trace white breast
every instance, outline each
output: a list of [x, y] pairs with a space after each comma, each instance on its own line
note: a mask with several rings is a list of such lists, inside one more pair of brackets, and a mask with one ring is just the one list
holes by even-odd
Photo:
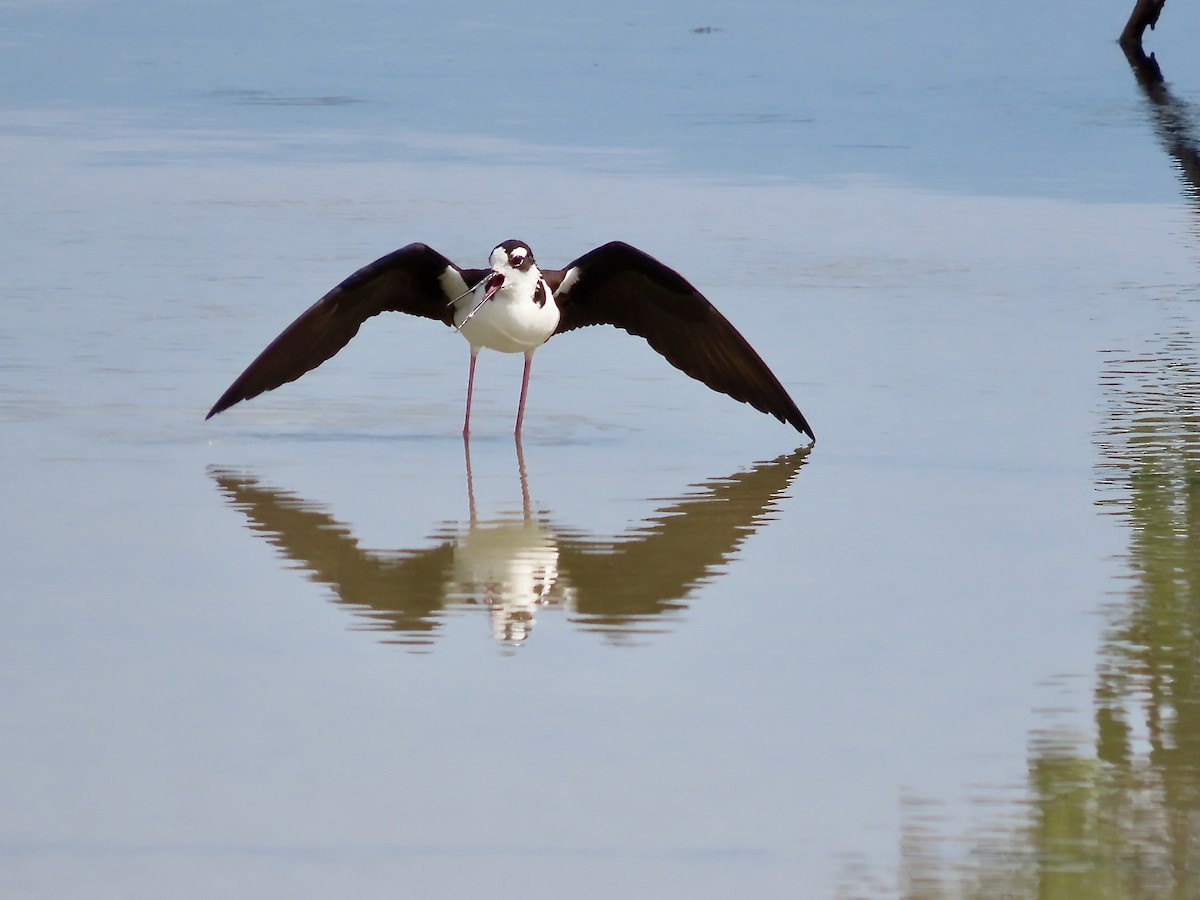
[[486, 279], [478, 286], [473, 294], [456, 304], [454, 323], [474, 349], [484, 347], [501, 352], [526, 352], [543, 344], [553, 333], [559, 322], [559, 313], [548, 286], [544, 285], [541, 297], [544, 302], [539, 305], [534, 299], [538, 284], [542, 282], [540, 271], [533, 269], [526, 272], [511, 270], [507, 271], [505, 285], [485, 303], [463, 324], [469, 314], [483, 299], [486, 289]]
[[454, 549], [453, 573], [447, 591], [447, 597], [462, 597], [488, 605], [495, 639], [518, 644], [527, 637], [533, 626], [538, 609], [551, 602], [558, 576], [558, 548], [553, 533], [535, 521], [500, 519], [493, 522], [473, 523], [467, 533], [459, 538]]

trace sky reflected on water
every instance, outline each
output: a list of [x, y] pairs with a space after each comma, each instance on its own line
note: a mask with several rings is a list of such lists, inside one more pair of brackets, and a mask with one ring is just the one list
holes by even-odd
[[[1191, 896], [1197, 887], [1192, 472], [1200, 235], [1161, 104], [1140, 89], [1113, 42], [1127, 12], [1074, 3], [1029, 9], [871, 3], [527, 10], [535, 35], [570, 39], [504, 65], [520, 21], [493, 22], [460, 2], [403, 15], [391, 6], [216, 4], [187, 12], [133, 3], [4, 4], [0, 146], [9, 173], [0, 220], [0, 405], [5, 605], [0, 647], [12, 680], [0, 703], [7, 738], [0, 750], [0, 893], [31, 897], [390, 896], [398, 883], [420, 896], [997, 896]], [[822, 437], [810, 455], [796, 456], [792, 431], [681, 376], [634, 340], [594, 330], [553, 339], [538, 355], [524, 446], [525, 488], [510, 435], [521, 361], [481, 357], [469, 486], [459, 432], [467, 352], [460, 338], [427, 322], [381, 321], [320, 371], [205, 424], [202, 414], [245, 361], [298, 312], [359, 265], [414, 239], [474, 266], [504, 237], [523, 237], [553, 265], [614, 237], [642, 246], [692, 279], [764, 355]], [[474, 563], [453, 557], [493, 525], [535, 536], [520, 556], [527, 587], [550, 586], [553, 603], [489, 617], [479, 599], [514, 570], [492, 546]], [[1168, 7], [1153, 41], [1182, 121], [1197, 99], [1187, 10]], [[412, 615], [438, 637], [413, 654], [355, 626]], [[430, 565], [425, 610], [375, 593], [413, 559]], [[421, 52], [397, 52], [394, 37], [420, 25]], [[533, 621], [518, 652], [497, 652], [490, 634], [514, 640]]]

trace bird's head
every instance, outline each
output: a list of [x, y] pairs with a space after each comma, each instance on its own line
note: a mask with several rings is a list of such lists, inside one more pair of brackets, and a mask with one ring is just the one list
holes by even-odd
[[528, 245], [521, 241], [511, 239], [503, 242], [492, 250], [489, 260], [493, 273], [487, 279], [484, 300], [490, 300], [494, 294], [507, 284], [520, 282], [525, 275], [532, 275], [535, 280], [541, 278], [532, 253]]
[[500, 273], [512, 271], [526, 272], [537, 269], [532, 251], [528, 245], [521, 241], [511, 239], [503, 242], [492, 250], [489, 261], [492, 268]]

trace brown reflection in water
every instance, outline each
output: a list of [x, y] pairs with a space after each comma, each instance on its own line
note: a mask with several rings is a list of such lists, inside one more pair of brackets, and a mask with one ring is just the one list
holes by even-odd
[[667, 501], [653, 516], [613, 538], [597, 538], [582, 531], [555, 526], [548, 512], [533, 512], [520, 444], [516, 445], [522, 502], [522, 513], [479, 519], [475, 505], [468, 444], [466, 448], [466, 487], [470, 512], [468, 524], [447, 523], [432, 532], [429, 547], [383, 551], [361, 549], [350, 526], [337, 521], [316, 503], [262, 484], [252, 475], [212, 466], [208, 471], [227, 500], [247, 517], [249, 527], [308, 572], [310, 579], [333, 588], [336, 602], [352, 611], [367, 629], [388, 631], [388, 641], [416, 649], [429, 649], [449, 612], [483, 606], [488, 612], [494, 637], [506, 645], [518, 645], [528, 639], [540, 610], [560, 607], [580, 629], [604, 634], [610, 641], [625, 642], [639, 634], [665, 630], [699, 586], [715, 578], [742, 541], [768, 520], [807, 456], [807, 449], [788, 454], [726, 477], [706, 480], [685, 495]]

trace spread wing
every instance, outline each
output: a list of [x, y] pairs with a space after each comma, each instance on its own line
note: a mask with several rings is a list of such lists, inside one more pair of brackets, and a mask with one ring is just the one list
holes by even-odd
[[712, 388], [774, 416], [812, 438], [813, 432], [791, 397], [758, 354], [722, 314], [681, 275], [640, 250], [622, 242], [611, 242], [588, 252], [560, 271], [542, 271], [560, 307], [561, 317], [556, 333], [597, 324], [610, 324], [646, 339], [650, 346], [681, 371]]
[[275, 546], [285, 558], [298, 563], [312, 581], [332, 587], [339, 602], [367, 621], [370, 627], [394, 629], [402, 634], [398, 643], [412, 644], [429, 643], [440, 624], [446, 585], [453, 562], [454, 544], [443, 540], [427, 548], [386, 554], [373, 553], [361, 547], [348, 528], [315, 505], [289, 493], [265, 487], [252, 477], [210, 466], [209, 473], [230, 503], [246, 515], [249, 528]]
[[485, 270], [460, 269], [441, 254], [422, 243], [413, 243], [381, 258], [352, 274], [309, 308], [271, 342], [222, 395], [207, 414], [207, 419], [235, 404], [295, 380], [333, 356], [349, 342], [367, 319], [385, 311], [397, 311], [452, 323], [451, 300], [481, 279]]
[[791, 482], [808, 457], [809, 447], [757, 464], [751, 470], [709, 480], [695, 487], [702, 490], [673, 500], [611, 542], [559, 531], [559, 573], [574, 586], [573, 607], [586, 629], [611, 632], [660, 629], [652, 617], [688, 608], [698, 587], [717, 578], [742, 543], [775, 516]]

